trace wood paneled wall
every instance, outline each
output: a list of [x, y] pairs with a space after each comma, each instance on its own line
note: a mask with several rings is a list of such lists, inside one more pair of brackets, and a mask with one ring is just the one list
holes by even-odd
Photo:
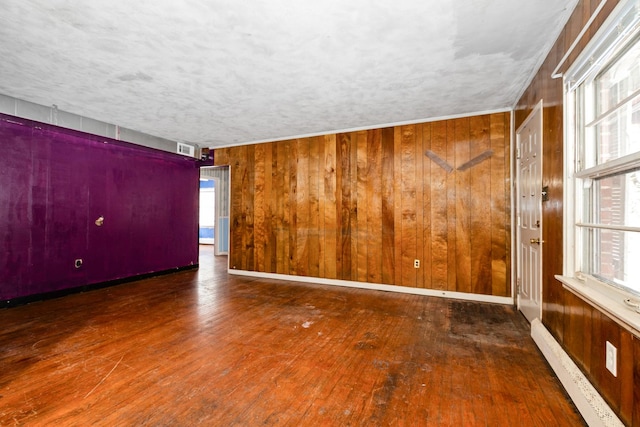
[[[580, 1], [571, 17], [536, 76], [519, 101], [515, 113], [515, 124], [516, 130], [538, 102], [543, 99], [543, 185], [549, 186], [549, 202], [543, 203], [543, 240], [548, 242], [543, 249], [543, 322], [598, 390], [627, 425], [640, 426], [640, 340], [604, 314], [565, 289], [553, 276], [563, 272], [563, 255], [562, 251], [563, 231], [563, 94], [562, 79], [552, 79], [551, 74], [599, 4], [600, 0]], [[617, 1], [609, 0], [561, 70], [566, 70], [577, 57], [600, 26], [616, 5]], [[618, 347], [618, 376], [614, 378], [604, 366], [606, 340]]]
[[[215, 150], [215, 164], [231, 166], [231, 226], [230, 267], [242, 270], [396, 285], [510, 297], [510, 116], [508, 112], [443, 121], [321, 136]], [[414, 268], [415, 259], [420, 260], [420, 268]]]

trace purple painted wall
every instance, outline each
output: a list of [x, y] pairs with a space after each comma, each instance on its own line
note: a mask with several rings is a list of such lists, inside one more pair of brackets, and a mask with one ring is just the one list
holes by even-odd
[[[198, 192], [199, 172], [196, 160], [118, 141], [0, 114], [0, 301], [198, 264]], [[104, 225], [98, 228], [93, 221], [104, 215]], [[74, 264], [75, 259], [83, 259], [83, 267], [76, 269]]]

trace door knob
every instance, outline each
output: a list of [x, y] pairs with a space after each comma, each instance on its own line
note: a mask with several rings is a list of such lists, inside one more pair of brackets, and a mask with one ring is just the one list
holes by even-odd
[[105, 217], [101, 216], [95, 221], [95, 225], [98, 226], [102, 226], [104, 222], [104, 218]]
[[535, 239], [531, 238], [530, 241], [531, 244], [538, 244], [538, 245], [545, 242], [543, 241], [545, 240], [541, 240], [540, 238]]

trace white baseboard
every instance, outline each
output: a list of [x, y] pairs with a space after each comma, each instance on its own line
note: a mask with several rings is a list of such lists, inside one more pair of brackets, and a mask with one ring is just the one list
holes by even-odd
[[487, 295], [437, 290], [382, 284], [333, 279], [328, 279], [305, 276], [298, 276], [270, 273], [264, 273], [244, 270], [228, 269], [229, 274], [271, 279], [337, 286], [401, 293], [448, 298], [508, 305], [514, 305], [514, 299], [511, 297], [502, 297]]
[[601, 426], [625, 426], [581, 371], [538, 319], [534, 319], [531, 325], [531, 335], [540, 350], [556, 374], [588, 425], [592, 427]]

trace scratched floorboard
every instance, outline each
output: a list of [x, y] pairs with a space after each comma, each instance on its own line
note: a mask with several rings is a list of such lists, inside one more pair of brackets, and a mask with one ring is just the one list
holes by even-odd
[[225, 274], [225, 258], [213, 258], [210, 247], [202, 247], [200, 271], [188, 271], [0, 311], [0, 425], [111, 426], [273, 425], [306, 426], [392, 425], [397, 426], [467, 426], [474, 425], [565, 426], [584, 424], [530, 339], [526, 322], [511, 307], [354, 289], [250, 279]]

